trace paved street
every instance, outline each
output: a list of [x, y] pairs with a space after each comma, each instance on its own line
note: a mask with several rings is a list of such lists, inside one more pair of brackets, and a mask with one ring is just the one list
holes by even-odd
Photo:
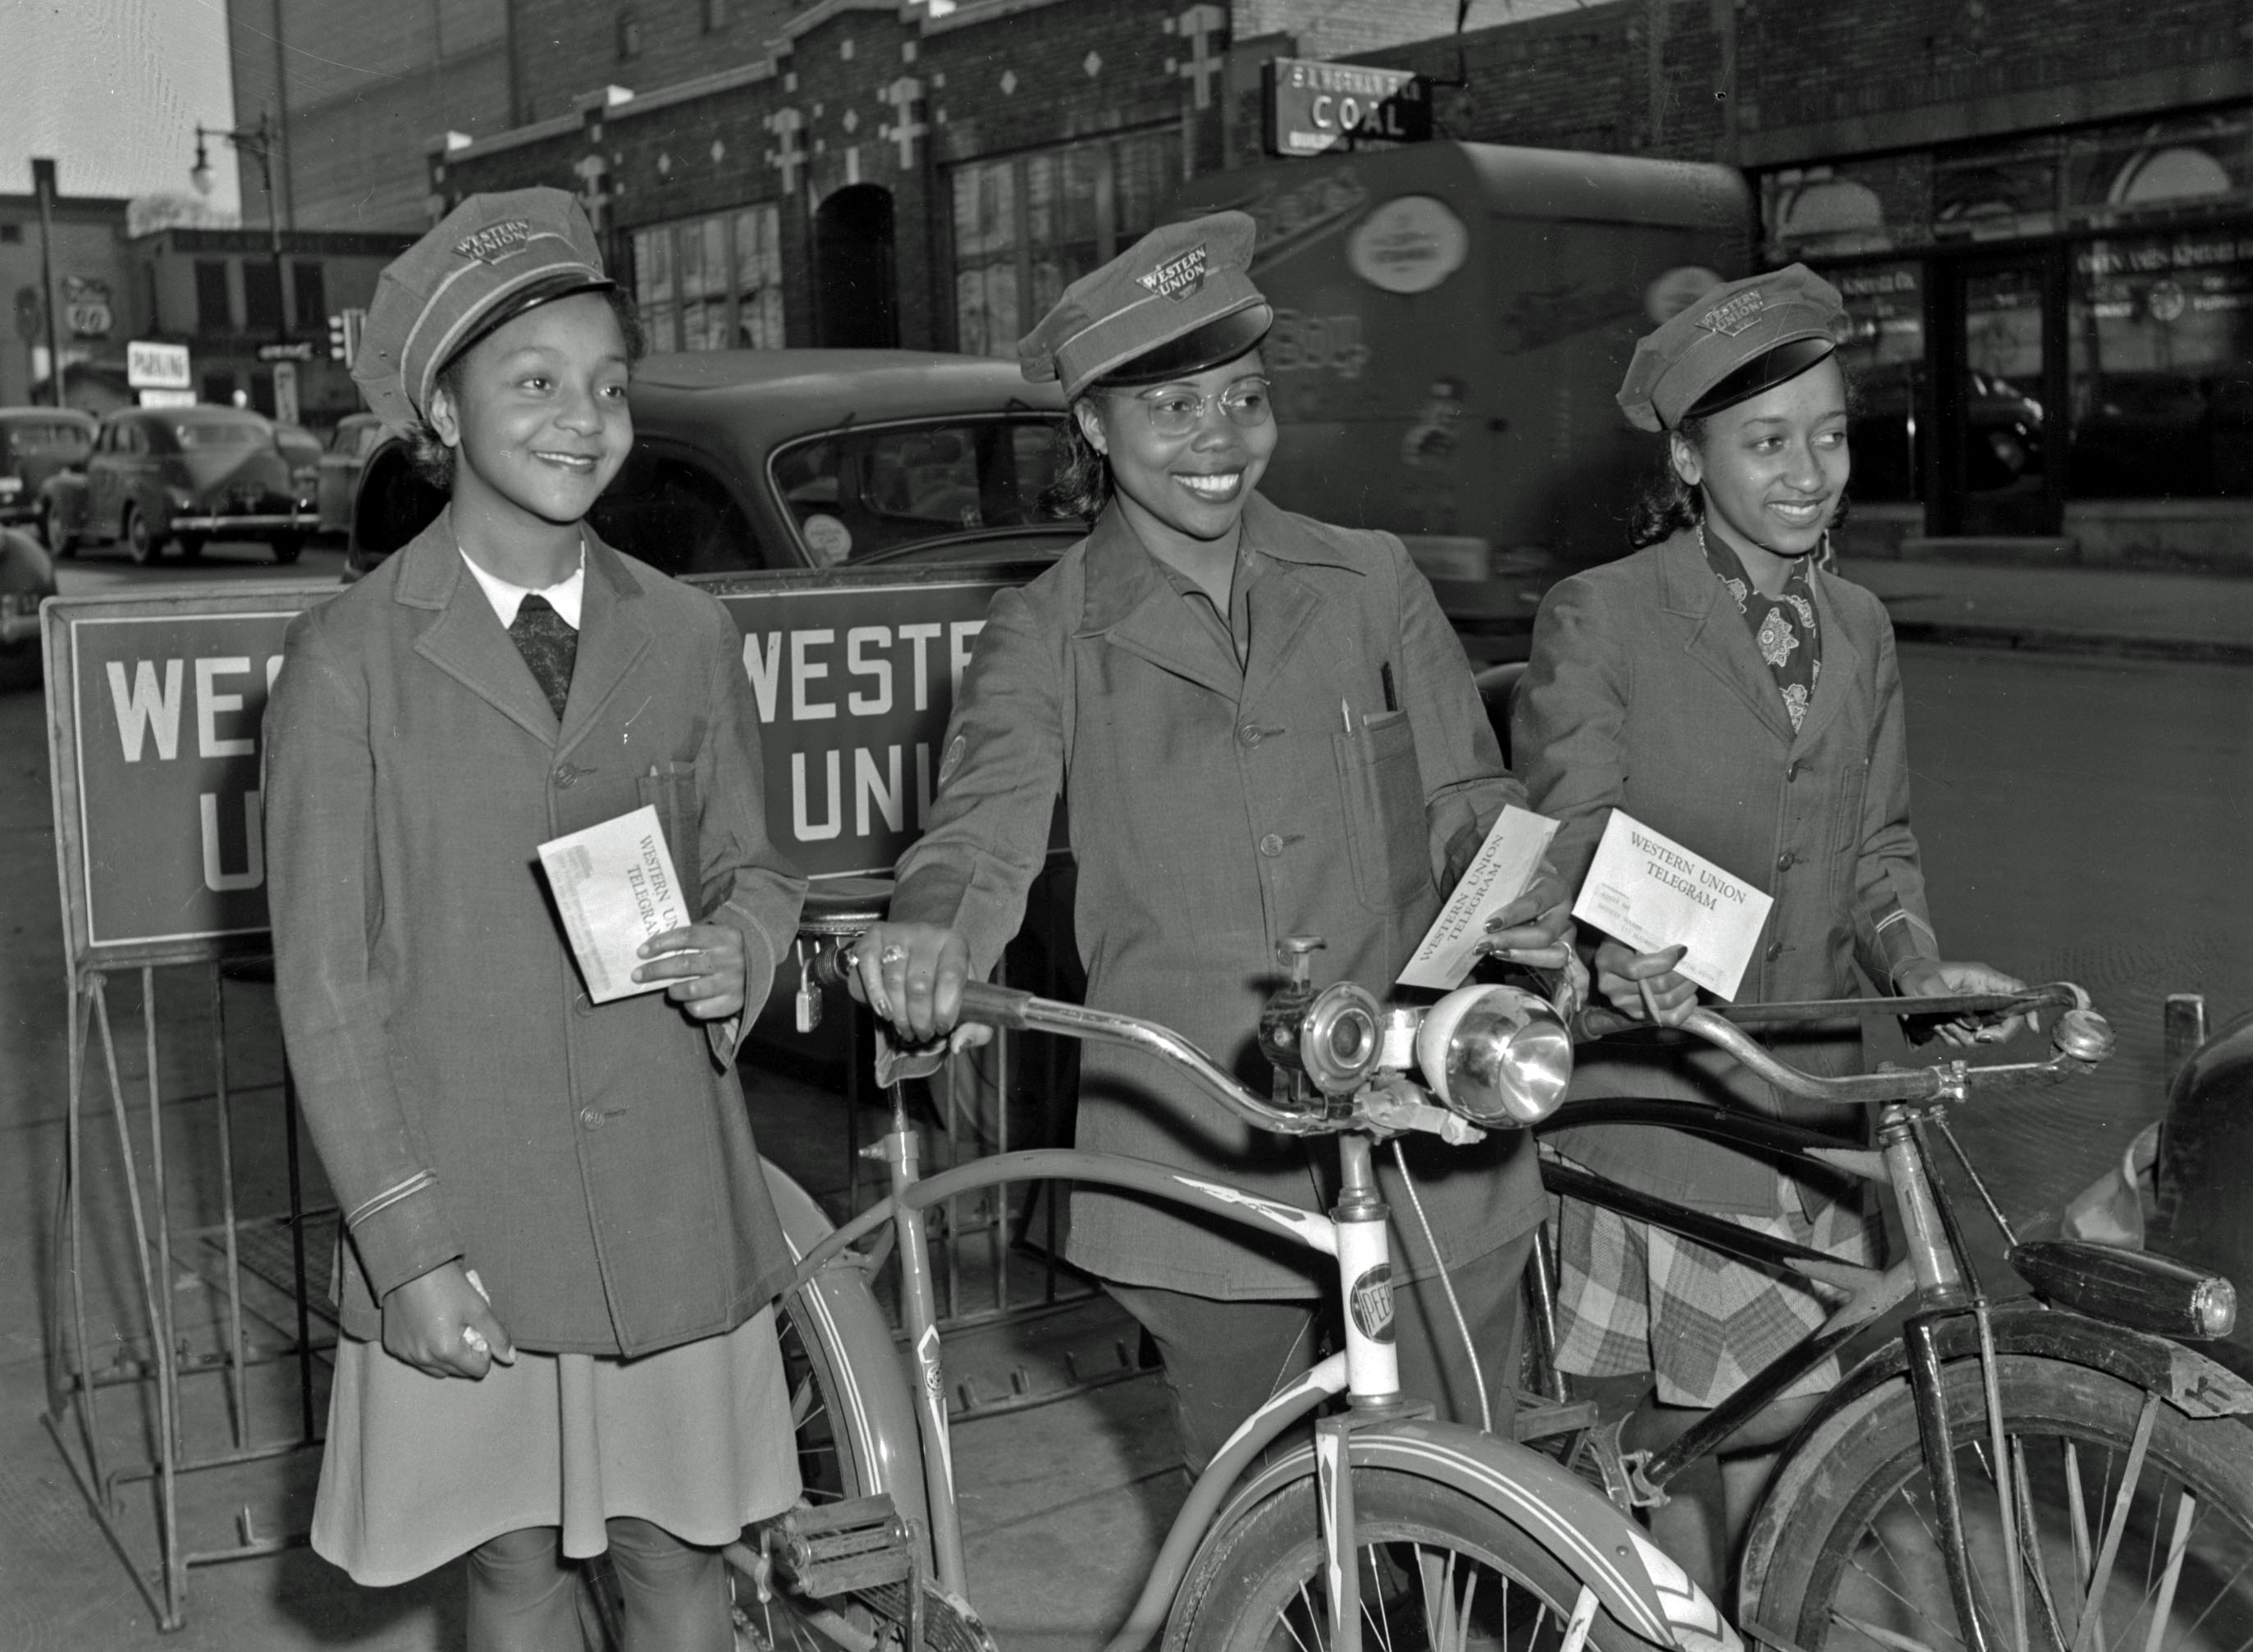
[[[2123, 1051], [2103, 1077], [2071, 1090], [1965, 1117], [1965, 1137], [1998, 1175], [2014, 1216], [2038, 1219], [2114, 1158], [2130, 1132], [2158, 1110], [2159, 1000], [2169, 990], [2205, 990], [2219, 1020], [2253, 1004], [2253, 882], [2244, 876], [2253, 756], [2253, 672], [2239, 666], [1960, 649], [1904, 645], [1917, 804], [1936, 922], [1947, 949], [2039, 978], [2066, 974], [2088, 985], [2122, 1033]], [[42, 1314], [65, 1086], [64, 998], [40, 698], [19, 687], [0, 701], [0, 1648], [127, 1648], [149, 1642], [148, 1614], [92, 1524], [42, 1429]], [[1120, 1610], [1175, 1498], [1156, 1384], [1135, 1380], [1069, 1403], [967, 1425], [958, 1438], [977, 1588], [1010, 1647], [1090, 1646]], [[195, 1571], [185, 1648], [371, 1647], [415, 1652], [451, 1644], [456, 1585], [450, 1577], [379, 1593], [356, 1592], [303, 1549], [280, 1558]], [[209, 1078], [200, 989], [181, 977], [159, 986], [168, 1125], [178, 1150], [173, 1203], [185, 1214], [211, 1195]], [[267, 994], [237, 986], [228, 1000], [239, 1043], [246, 1210], [278, 1209], [282, 1182], [271, 1126], [276, 1069]], [[232, 1542], [242, 1510], [261, 1534], [303, 1523], [312, 1464], [310, 1459], [192, 1481], [185, 1502], [193, 1544]], [[129, 1276], [112, 1156], [89, 1167], [96, 1220], [110, 1225], [88, 1275], [98, 1347], [116, 1349]], [[258, 557], [217, 552], [206, 568], [139, 570], [100, 552], [65, 567], [66, 590], [198, 578], [256, 581], [282, 574]], [[270, 1430], [286, 1426], [296, 1404], [288, 1367], [266, 1367], [253, 1405]], [[172, 1280], [186, 1327], [209, 1325], [208, 1292], [185, 1273]], [[214, 1437], [224, 1421], [207, 1377], [190, 1426]], [[333, 553], [311, 552], [289, 577], [334, 578]], [[138, 1070], [137, 1032], [121, 1013], [129, 1089]], [[112, 1389], [103, 1402], [124, 1430], [131, 1391]], [[145, 1546], [145, 1493], [123, 1493]], [[131, 979], [119, 983], [121, 1012], [138, 1005]]]

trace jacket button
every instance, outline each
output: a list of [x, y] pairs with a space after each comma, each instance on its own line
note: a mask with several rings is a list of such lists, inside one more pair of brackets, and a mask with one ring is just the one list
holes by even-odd
[[589, 994], [582, 989], [575, 994], [574, 1009], [576, 1014], [582, 1015], [591, 1015], [595, 1007]]
[[577, 777], [577, 770], [571, 765], [567, 763], [558, 767], [554, 772], [555, 782], [559, 789], [568, 789], [572, 786]]
[[1769, 961], [1773, 962], [1781, 957], [1785, 949], [1783, 944], [1780, 940], [1771, 942], [1765, 950], [1765, 958]]
[[1258, 847], [1260, 854], [1269, 858], [1280, 856], [1284, 847], [1284, 840], [1278, 834], [1271, 833], [1262, 837], [1259, 841]]
[[1779, 871], [1789, 870], [1796, 862], [1797, 859], [1795, 852], [1786, 849], [1777, 859], [1776, 867]]
[[1266, 738], [1266, 731], [1252, 723], [1245, 723], [1239, 728], [1239, 737], [1245, 747], [1257, 747]]
[[580, 1121], [588, 1131], [600, 1130], [604, 1122], [603, 1114], [596, 1108], [590, 1106], [582, 1110], [579, 1115]]

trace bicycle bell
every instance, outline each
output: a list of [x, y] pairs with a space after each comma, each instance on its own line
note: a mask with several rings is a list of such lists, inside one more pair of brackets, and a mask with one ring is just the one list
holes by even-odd
[[1291, 937], [1278, 948], [1280, 958], [1291, 971], [1290, 983], [1273, 995], [1262, 1010], [1259, 1037], [1262, 1054], [1279, 1075], [1301, 1075], [1325, 1097], [1347, 1096], [1362, 1086], [1376, 1069], [1381, 1052], [1381, 1008], [1371, 993], [1352, 981], [1341, 981], [1315, 992], [1310, 979], [1311, 953], [1324, 944], [1318, 937]]
[[1415, 1042], [1418, 1063], [1437, 1098], [1447, 1107], [1480, 1125], [1510, 1126], [1536, 1124], [1555, 1112], [1564, 1098], [1573, 1064], [1570, 1035], [1549, 1003], [1534, 994], [1511, 986], [1469, 985], [1450, 993], [1426, 1013]]

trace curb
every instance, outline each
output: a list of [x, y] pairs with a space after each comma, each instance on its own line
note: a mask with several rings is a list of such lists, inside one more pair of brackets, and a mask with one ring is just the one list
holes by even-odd
[[2253, 666], [2253, 643], [2174, 638], [2115, 636], [2027, 626], [1894, 619], [1892, 625], [1897, 640], [1995, 648], [2012, 651]]

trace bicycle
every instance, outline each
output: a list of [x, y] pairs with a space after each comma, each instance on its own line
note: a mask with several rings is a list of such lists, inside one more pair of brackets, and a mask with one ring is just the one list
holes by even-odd
[[[1383, 1006], [1351, 983], [1312, 989], [1305, 938], [1286, 944], [1294, 982], [1269, 1001], [1261, 1044], [1280, 1077], [1273, 1097], [1254, 1096], [1176, 1035], [1155, 1024], [977, 983], [965, 990], [963, 1016], [1001, 1028], [1129, 1042], [1175, 1065], [1239, 1116], [1280, 1134], [1336, 1136], [1343, 1169], [1338, 1202], [1329, 1214], [1286, 1206], [1141, 1160], [1064, 1149], [1004, 1154], [925, 1177], [893, 1069], [893, 1129], [866, 1151], [887, 1168], [889, 1195], [834, 1230], [789, 1179], [769, 1169], [785, 1230], [801, 1261], [781, 1314], [808, 1499], [729, 1551], [742, 1609], [765, 1639], [868, 1652], [985, 1652], [993, 1643], [967, 1597], [924, 1212], [949, 1198], [1009, 1181], [1053, 1177], [1128, 1188], [1297, 1241], [1336, 1258], [1347, 1344], [1248, 1418], [1193, 1487], [1113, 1649], [1249, 1649], [1278, 1640], [1357, 1652], [1364, 1641], [1456, 1652], [1488, 1644], [1552, 1652], [1645, 1647], [1732, 1652], [1742, 1645], [1714, 1605], [1600, 1491], [1549, 1456], [1476, 1429], [1432, 1421], [1432, 1407], [1401, 1393], [1391, 1332], [1390, 1237], [1373, 1168], [1378, 1143], [1418, 1131], [1468, 1142], [1491, 1125], [1523, 1126], [1560, 1100], [1570, 1054], [1565, 1028], [1545, 1001], [1512, 987], [1466, 987], [1431, 1008]], [[840, 955], [877, 912], [839, 902], [803, 921], [820, 951], [800, 956], [812, 982], [841, 985]], [[868, 1277], [886, 1247], [897, 1250], [907, 1365], [871, 1297]], [[1285, 1450], [1280, 1438], [1339, 1396], [1345, 1406], [1314, 1420], [1310, 1440]], [[1412, 1078], [1419, 1049], [1429, 1088]]]
[[[1887, 1270], [1856, 1265], [1610, 1182], [1545, 1154], [1547, 1188], [1648, 1221], [1728, 1255], [1844, 1291], [1846, 1299], [1809, 1340], [1765, 1369], [1675, 1443], [1655, 1453], [1617, 1453], [1593, 1432], [1585, 1441], [1622, 1508], [1653, 1503], [1683, 1467], [1720, 1446], [1763, 1405], [1898, 1307], [1913, 1307], [1900, 1335], [1853, 1365], [1788, 1446], [1747, 1531], [1736, 1599], [1740, 1628], [1781, 1652], [2014, 1649], [2243, 1647], [2253, 1641], [2253, 1385], [2185, 1343], [2228, 1335], [2236, 1311], [2230, 1282], [2147, 1253], [2068, 1240], [2021, 1243], [1947, 1123], [1947, 1112], [1977, 1091], [2036, 1087], [2088, 1070], [2110, 1052], [2112, 1035], [2078, 988], [2061, 984], [2007, 997], [1842, 1002], [1694, 1011], [1685, 1026], [1789, 1095], [1878, 1106], [1875, 1149], [1785, 1122], [1700, 1103], [1636, 1100], [1574, 1102], [1541, 1123], [1540, 1131], [1593, 1124], [1664, 1125], [1888, 1187], [1908, 1237], [1908, 1257]], [[2049, 1060], [1979, 1068], [1964, 1063], [1819, 1080], [1783, 1064], [1745, 1031], [1746, 1025], [1874, 1014], [2008, 1016], [2033, 1008], [2060, 1009]], [[1931, 1154], [1936, 1133], [1948, 1143], [2008, 1244], [2010, 1263], [2043, 1300], [1991, 1304]], [[1537, 1304], [1536, 1350], [1554, 1349], [1547, 1264], [1528, 1269]], [[1576, 1018], [1583, 1038], [1642, 1026], [1605, 1008]]]

